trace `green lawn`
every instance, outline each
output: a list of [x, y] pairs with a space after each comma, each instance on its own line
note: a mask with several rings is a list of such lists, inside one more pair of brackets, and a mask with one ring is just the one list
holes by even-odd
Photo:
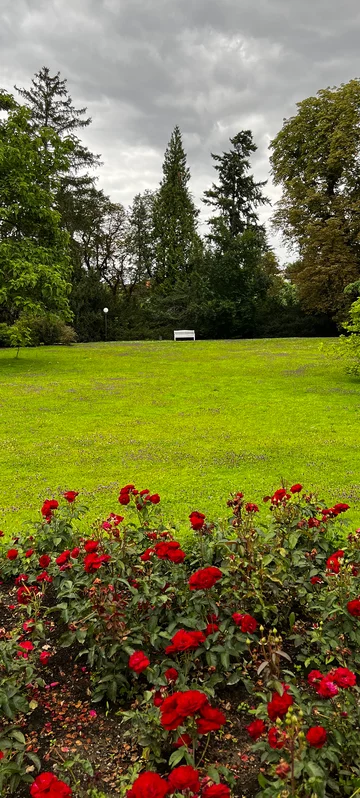
[[41, 500], [70, 488], [81, 491], [93, 517], [117, 510], [118, 486], [130, 481], [160, 493], [166, 516], [184, 522], [192, 508], [214, 515], [225, 515], [227, 492], [242, 488], [249, 500], [260, 501], [264, 494], [279, 486], [280, 480], [299, 481], [330, 501], [347, 501], [353, 506], [352, 518], [360, 527], [360, 381], [345, 374], [341, 364], [325, 357], [331, 342], [327, 339], [321, 352], [319, 339], [272, 340], [116, 343], [80, 345], [70, 348], [52, 347], [23, 350], [17, 360], [11, 350], [0, 350], [1, 528], [16, 532], [21, 521], [35, 516]]

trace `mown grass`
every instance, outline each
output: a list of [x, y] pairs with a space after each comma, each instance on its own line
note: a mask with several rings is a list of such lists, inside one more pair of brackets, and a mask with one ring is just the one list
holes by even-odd
[[0, 350], [1, 528], [16, 532], [23, 520], [36, 516], [41, 500], [67, 489], [80, 490], [93, 518], [118, 509], [118, 486], [128, 481], [160, 493], [165, 517], [177, 520], [185, 530], [187, 515], [194, 508], [213, 516], [226, 515], [226, 499], [230, 490], [244, 489], [249, 500], [260, 501], [264, 494], [279, 486], [281, 479], [302, 482], [330, 502], [338, 499], [352, 504], [352, 519], [360, 525], [360, 381], [346, 374], [340, 362], [329, 359], [326, 354], [331, 342], [326, 340], [321, 351], [319, 339], [280, 339], [274, 340], [115, 343], [78, 345], [71, 348], [52, 347], [23, 350], [17, 360], [11, 350]]

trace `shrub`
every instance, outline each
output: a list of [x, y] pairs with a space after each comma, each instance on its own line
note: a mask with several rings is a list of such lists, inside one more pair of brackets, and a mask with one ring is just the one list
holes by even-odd
[[[150, 787], [158, 794], [214, 796], [227, 797], [235, 783], [229, 770], [208, 760], [209, 741], [226, 730], [227, 716], [219, 702], [219, 691], [225, 687], [230, 692], [244, 684], [249, 696], [247, 729], [261, 763], [259, 797], [323, 798], [337, 794], [349, 797], [360, 785], [360, 768], [357, 754], [360, 717], [357, 677], [360, 660], [360, 529], [345, 536], [346, 503], [327, 506], [298, 484], [280, 488], [264, 499], [270, 509], [265, 521], [257, 503], [245, 501], [241, 491], [228, 497], [229, 522], [210, 522], [204, 513], [194, 510], [189, 517], [194, 534], [191, 549], [183, 550], [172, 528], [163, 523], [159, 495], [128, 484], [119, 492], [119, 512], [92, 526], [90, 537], [84, 538], [76, 527], [85, 510], [74, 491], [66, 491], [63, 503], [48, 498], [41, 507], [41, 518], [30, 531], [0, 546], [1, 577], [16, 596], [18, 621], [1, 642], [0, 709], [13, 734], [20, 713], [32, 713], [34, 697], [43, 691], [42, 671], [54, 654], [46, 645], [49, 618], [59, 626], [58, 648], [75, 648], [79, 657], [85, 657], [91, 672], [93, 703], [113, 702], [130, 727], [127, 732], [142, 751], [141, 766], [121, 777], [120, 792], [132, 798], [149, 794]], [[0, 780], [10, 785], [9, 766], [18, 756], [10, 734], [5, 745], [0, 737]], [[29, 777], [25, 759], [16, 759], [17, 779]], [[66, 792], [66, 769], [60, 772]]]

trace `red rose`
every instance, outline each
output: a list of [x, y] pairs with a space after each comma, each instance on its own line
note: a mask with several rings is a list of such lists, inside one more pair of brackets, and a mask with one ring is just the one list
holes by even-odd
[[275, 772], [278, 777], [282, 779], [286, 779], [291, 769], [289, 764], [284, 760], [281, 760], [278, 766], [276, 767]]
[[319, 527], [321, 522], [317, 519], [312, 517], [308, 520], [308, 527], [310, 528], [314, 528]]
[[329, 674], [333, 683], [342, 688], [348, 688], [354, 686], [356, 683], [356, 674], [345, 667], [339, 667], [334, 671]]
[[167, 558], [170, 562], [177, 564], [179, 564], [183, 562], [186, 556], [185, 552], [181, 549], [177, 549], [177, 550], [170, 551]]
[[360, 618], [360, 598], [357, 598], [347, 603], [347, 609], [350, 615], [354, 617]]
[[19, 585], [23, 584], [28, 581], [29, 577], [27, 574], [19, 574], [16, 578], [14, 583], [16, 584], [14, 585]]
[[28, 653], [34, 650], [34, 646], [30, 641], [27, 641], [19, 643], [19, 647], [23, 650], [20, 653], [20, 650], [17, 654], [18, 657], [21, 657], [25, 659], [28, 659]]
[[156, 691], [154, 694], [153, 698], [153, 702], [154, 706], [158, 708], [159, 707], [161, 706], [164, 700], [161, 691]]
[[16, 559], [18, 555], [18, 550], [14, 549], [9, 549], [6, 556], [10, 561], [12, 561]]
[[344, 554], [344, 550], [339, 550], [331, 555], [327, 560], [326, 563], [327, 569], [331, 572], [337, 574], [339, 573], [340, 567], [339, 558], [343, 558]]
[[129, 504], [130, 502], [130, 497], [128, 493], [120, 493], [119, 497], [118, 498], [119, 503], [124, 506]]
[[42, 665], [47, 665], [51, 655], [50, 653], [46, 651], [42, 651], [39, 657], [39, 660]]
[[216, 731], [222, 727], [226, 722], [226, 718], [224, 714], [217, 708], [213, 708], [209, 705], [204, 705], [200, 710], [200, 719], [197, 719], [196, 722], [197, 730], [199, 734], [206, 734], [212, 731]]
[[286, 733], [277, 729], [276, 727], [272, 727], [268, 733], [268, 742], [271, 748], [279, 750], [283, 748], [286, 740]]
[[189, 747], [187, 748], [192, 747], [193, 742], [192, 739], [189, 734], [185, 733], [184, 733], [176, 740], [177, 741], [173, 744], [175, 748], [179, 748], [184, 746]]
[[34, 549], [30, 549], [25, 552], [25, 557], [27, 558], [31, 557], [34, 552]]
[[26, 586], [24, 585], [17, 590], [17, 600], [19, 604], [26, 605], [30, 603], [32, 599], [38, 592], [38, 586]]
[[164, 798], [168, 792], [168, 782], [160, 777], [158, 774], [151, 772], [144, 772], [136, 780], [129, 791], [127, 791], [127, 798]]
[[58, 779], [53, 773], [45, 772], [36, 777], [30, 788], [30, 795], [34, 798], [70, 798], [73, 794], [71, 788], [64, 782]]
[[274, 504], [276, 504], [280, 502], [289, 497], [285, 489], [281, 488], [276, 491], [273, 495], [270, 501]]
[[29, 619], [29, 620], [24, 622], [22, 627], [24, 632], [26, 633], [32, 630], [35, 624], [35, 622], [33, 619]]
[[323, 675], [320, 671], [316, 670], [312, 670], [308, 675], [307, 679], [309, 684], [313, 685], [317, 682], [322, 680], [323, 679]]
[[190, 515], [189, 518], [192, 529], [196, 531], [200, 530], [203, 526], [205, 521], [206, 516], [202, 513], [197, 511], [193, 511]]
[[75, 547], [71, 552], [70, 555], [72, 559], [77, 559], [79, 555], [80, 551], [79, 547]]
[[249, 513], [255, 513], [259, 512], [259, 509], [257, 505], [253, 503], [247, 503], [245, 506], [245, 510]]
[[165, 679], [169, 682], [174, 682], [174, 684], [177, 680], [179, 675], [177, 670], [174, 668], [170, 667], [165, 671], [164, 675]]
[[255, 741], [266, 731], [266, 726], [263, 720], [259, 719], [256, 719], [247, 726], [246, 728], [251, 738]]
[[59, 505], [57, 501], [55, 500], [45, 500], [45, 501], [41, 509], [41, 512], [43, 516], [47, 518], [51, 515], [52, 511], [57, 509]]
[[52, 576], [51, 576], [46, 572], [48, 571], [43, 571], [43, 572], [39, 574], [36, 578], [36, 581], [41, 582], [46, 582], [51, 583], [53, 580]]
[[267, 707], [269, 718], [273, 721], [286, 715], [289, 708], [294, 702], [293, 697], [289, 695], [285, 690], [281, 697], [276, 691], [272, 695], [272, 700], [268, 703]]
[[141, 560], [144, 561], [149, 561], [151, 558], [151, 556], [154, 552], [154, 548], [148, 548], [140, 557]]
[[167, 730], [176, 730], [182, 723], [184, 718], [178, 709], [178, 699], [183, 693], [177, 692], [172, 695], [167, 697], [162, 704], [160, 711], [161, 715], [160, 720], [162, 726]]
[[84, 548], [87, 553], [93, 553], [97, 551], [99, 545], [99, 541], [89, 540], [84, 544]]
[[242, 633], [249, 633], [251, 634], [254, 633], [256, 629], [258, 624], [255, 618], [248, 614], [243, 615], [239, 613], [233, 613], [232, 617], [236, 625], [240, 627]]
[[120, 524], [124, 519], [124, 517], [113, 513], [110, 513], [110, 514], [107, 520], [116, 526]]
[[217, 581], [222, 578], [223, 575], [219, 568], [211, 566], [203, 569], [200, 569], [190, 576], [188, 582], [191, 590], [204, 590], [209, 589], [214, 586]]
[[319, 749], [323, 747], [326, 742], [327, 738], [327, 733], [324, 727], [320, 726], [315, 726], [310, 728], [306, 734], [306, 738], [310, 746]]
[[44, 554], [42, 555], [41, 555], [38, 562], [39, 562], [39, 566], [43, 569], [47, 568], [51, 561], [50, 555]]
[[176, 541], [161, 541], [154, 546], [154, 550], [159, 559], [167, 559], [169, 552], [180, 548], [180, 544]]
[[322, 678], [315, 691], [322, 697], [325, 698], [331, 698], [338, 694], [339, 691], [337, 685], [326, 676]]
[[294, 494], [301, 492], [303, 486], [299, 483], [296, 484], [290, 487], [290, 491], [293, 495]]
[[213, 634], [218, 631], [219, 631], [219, 626], [215, 623], [209, 623], [206, 627], [205, 632], [206, 636]]
[[93, 573], [100, 568], [102, 564], [111, 561], [111, 555], [99, 555], [95, 553], [88, 553], [84, 559], [84, 569], [86, 573]]
[[223, 784], [213, 784], [215, 785], [205, 787], [202, 792], [202, 798], [230, 798], [230, 790], [228, 786]]
[[67, 503], [73, 503], [78, 495], [79, 495], [79, 493], [75, 491], [67, 491], [63, 493], [64, 498], [69, 502]]
[[137, 651], [130, 656], [128, 664], [130, 669], [131, 669], [136, 673], [141, 673], [150, 665], [150, 661], [146, 655], [141, 651]]
[[350, 507], [348, 504], [344, 503], [338, 503], [332, 508], [335, 513], [338, 514], [342, 513], [347, 511]]
[[177, 708], [180, 715], [185, 718], [185, 717], [194, 716], [197, 712], [201, 711], [201, 709], [208, 701], [207, 696], [199, 690], [188, 690], [183, 692], [178, 693]]
[[169, 794], [179, 791], [181, 792], [187, 790], [193, 793], [197, 792], [200, 788], [199, 773], [190, 765], [183, 765], [174, 769], [170, 774], [168, 778], [169, 790], [168, 789]]
[[310, 578], [310, 583], [314, 585], [317, 584], [322, 584], [323, 580], [318, 576], [314, 576]]
[[153, 504], [157, 504], [160, 502], [160, 498], [159, 494], [154, 494], [147, 498]]
[[201, 643], [205, 642], [206, 638], [203, 632], [195, 631], [179, 630], [173, 637], [170, 645], [166, 647], [165, 652], [167, 654], [171, 654], [198, 648]]
[[70, 550], [65, 550], [64, 552], [59, 555], [56, 559], [56, 563], [60, 566], [65, 565], [63, 564], [67, 563], [70, 558]]

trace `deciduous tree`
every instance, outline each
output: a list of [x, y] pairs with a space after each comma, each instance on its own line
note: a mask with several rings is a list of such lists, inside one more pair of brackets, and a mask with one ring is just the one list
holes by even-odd
[[321, 89], [316, 95], [297, 104], [297, 114], [285, 121], [281, 130], [272, 143], [272, 170], [275, 183], [281, 186], [283, 193], [274, 217], [274, 223], [297, 253], [297, 258], [291, 269], [291, 277], [298, 287], [300, 299], [309, 312], [326, 313], [328, 317], [342, 322], [351, 301], [343, 288], [360, 277], [360, 80], [352, 80], [336, 88]]
[[[60, 215], [54, 208], [54, 200], [59, 172], [66, 172], [72, 152], [73, 142], [65, 137], [62, 141], [52, 129], [40, 127], [34, 135], [31, 130], [31, 116], [29, 110], [18, 105], [11, 95], [1, 92], [0, 97], [0, 109], [6, 113], [0, 121], [0, 309], [2, 321], [13, 323], [22, 311], [42, 312], [52, 309], [65, 319], [71, 317], [68, 298], [69, 291], [70, 263], [67, 233], [61, 228]], [[44, 163], [43, 152], [46, 145], [47, 157]]]

